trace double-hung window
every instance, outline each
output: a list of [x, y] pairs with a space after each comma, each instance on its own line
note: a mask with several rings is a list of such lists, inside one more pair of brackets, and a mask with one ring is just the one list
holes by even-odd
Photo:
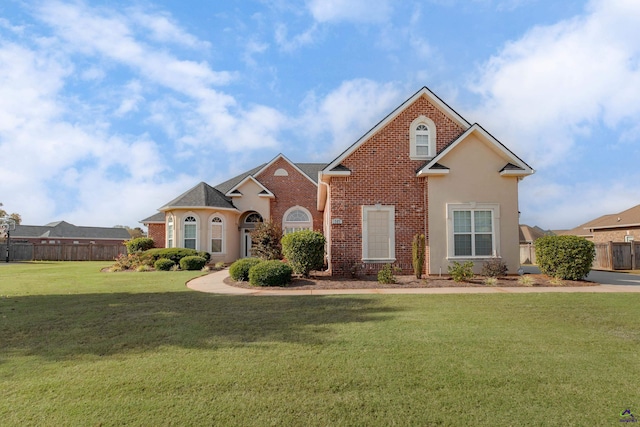
[[197, 219], [193, 216], [187, 216], [184, 220], [184, 240], [183, 238], [184, 243], [183, 248], [196, 249], [197, 231]]
[[497, 227], [497, 221], [499, 221], [499, 210], [497, 205], [491, 204], [468, 204], [464, 205], [449, 205], [449, 256], [456, 257], [490, 257], [498, 255], [498, 249], [496, 233]]
[[167, 220], [167, 247], [171, 249], [174, 245], [173, 246], [174, 238], [174, 226], [173, 217], [169, 216]]
[[211, 241], [211, 245], [210, 249], [211, 253], [218, 254], [223, 252], [223, 246], [224, 224], [223, 219], [219, 216], [214, 216], [211, 220], [210, 229]]

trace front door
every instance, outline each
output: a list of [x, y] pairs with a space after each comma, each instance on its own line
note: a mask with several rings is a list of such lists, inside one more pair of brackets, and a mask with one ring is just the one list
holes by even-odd
[[247, 229], [243, 229], [242, 234], [242, 258], [247, 258], [251, 257], [251, 246], [252, 248], [251, 230]]

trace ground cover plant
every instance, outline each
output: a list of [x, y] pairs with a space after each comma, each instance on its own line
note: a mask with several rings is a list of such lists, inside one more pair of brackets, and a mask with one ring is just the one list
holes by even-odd
[[395, 295], [280, 297], [223, 296], [189, 291], [183, 283], [201, 272], [126, 274], [100, 273], [101, 263], [31, 263], [0, 265], [0, 418], [3, 426], [44, 425], [321, 425], [619, 425], [621, 411], [640, 412], [640, 327], [639, 294], [597, 294]]

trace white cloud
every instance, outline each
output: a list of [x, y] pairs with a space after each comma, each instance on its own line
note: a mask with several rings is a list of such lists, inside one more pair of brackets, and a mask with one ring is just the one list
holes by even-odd
[[398, 105], [402, 100], [402, 91], [396, 84], [392, 83], [381, 84], [367, 79], [358, 79], [343, 82], [338, 88], [319, 99], [315, 93], [309, 93], [302, 106], [304, 113], [297, 123], [297, 127], [304, 130], [306, 136], [330, 143], [328, 148], [325, 144], [319, 147], [312, 143], [310, 148], [317, 152], [323, 152], [326, 159], [327, 154], [336, 155], [354, 142], [378, 122], [383, 119], [385, 114]]
[[277, 24], [275, 32], [275, 41], [282, 51], [294, 51], [304, 46], [314, 43], [318, 28], [316, 24], [313, 25], [303, 32], [292, 37], [289, 37], [287, 25], [282, 24]]
[[[486, 62], [470, 86], [480, 97], [479, 108], [466, 116], [480, 122], [535, 168], [539, 171], [521, 186], [521, 202], [525, 221], [528, 216], [538, 219], [541, 226], [572, 227], [600, 215], [622, 210], [630, 199], [640, 200], [635, 179], [628, 179], [622, 170], [616, 176], [598, 167], [601, 156], [620, 145], [640, 138], [628, 132], [640, 121], [640, 35], [640, 3], [632, 0], [595, 0], [590, 2], [583, 15], [548, 26], [535, 27], [518, 40], [509, 43], [496, 55]], [[608, 129], [607, 135], [614, 135], [613, 139], [595, 137], [594, 132], [603, 133], [600, 127], [603, 123]], [[570, 185], [553, 184], [567, 179], [567, 172], [572, 174]]]
[[315, 20], [319, 22], [339, 22], [344, 21], [360, 23], [378, 23], [386, 21], [390, 18], [392, 10], [389, 0], [379, 0], [375, 1], [365, 0], [309, 0], [308, 7]]
[[534, 162], [551, 166], [563, 161], [576, 143], [576, 139], [592, 128], [600, 120], [613, 127], [640, 114], [640, 104], [636, 101], [640, 95], [640, 70], [637, 65], [640, 58], [640, 3], [629, 1], [617, 0], [593, 2], [588, 14], [550, 26], [534, 28], [519, 40], [511, 43], [485, 64], [472, 88], [483, 97], [483, 109], [474, 113], [492, 128], [501, 128], [504, 135], [518, 146], [520, 151]]

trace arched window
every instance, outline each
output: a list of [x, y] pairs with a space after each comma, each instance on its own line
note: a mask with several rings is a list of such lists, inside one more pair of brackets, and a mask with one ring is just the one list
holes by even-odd
[[428, 156], [430, 151], [429, 150], [430, 141], [429, 138], [429, 131], [428, 127], [424, 124], [419, 124], [416, 128], [416, 154], [419, 156]]
[[419, 116], [410, 124], [410, 158], [414, 160], [419, 160], [428, 159], [434, 157], [436, 153], [436, 132], [435, 123], [430, 119], [425, 116]]
[[183, 248], [196, 249], [197, 239], [197, 219], [193, 216], [190, 215], [184, 218]]
[[212, 217], [210, 224], [210, 252], [216, 254], [223, 253], [224, 249], [224, 222], [221, 216], [217, 216]]
[[263, 220], [262, 216], [258, 213], [255, 212], [250, 214], [246, 217], [244, 222], [247, 223], [258, 223], [263, 222]]
[[166, 229], [167, 236], [167, 246], [168, 248], [172, 248], [174, 244], [174, 227], [173, 216], [170, 215], [167, 220], [167, 231]]
[[311, 230], [313, 227], [312, 216], [308, 210], [299, 206], [295, 206], [286, 211], [283, 217], [283, 226], [282, 224], [283, 234], [286, 234], [302, 230]]

